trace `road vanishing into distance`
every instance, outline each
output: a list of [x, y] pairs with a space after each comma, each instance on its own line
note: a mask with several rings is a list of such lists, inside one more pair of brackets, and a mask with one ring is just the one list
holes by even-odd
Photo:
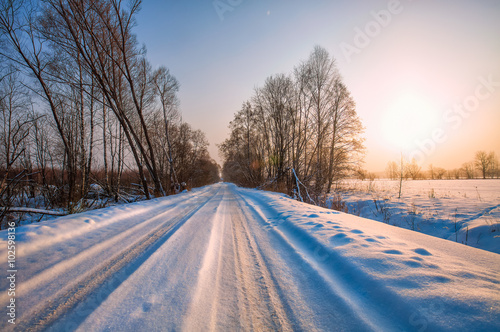
[[[338, 234], [362, 235], [363, 231], [344, 228], [344, 233], [338, 231], [330, 249], [297, 228], [287, 228], [285, 224], [293, 215], [285, 216], [275, 209], [276, 201], [288, 201], [283, 195], [272, 202], [257, 191], [241, 189], [232, 184], [220, 183], [188, 193], [69, 216], [47, 224], [42, 223], [18, 236], [27, 245], [18, 244], [19, 268], [16, 295], [17, 314], [15, 326], [3, 319], [0, 323], [0, 330], [39, 331], [124, 331], [293, 331], [432, 330], [436, 328], [449, 329], [442, 322], [430, 320], [422, 321], [412, 306], [395, 292], [357, 268], [343, 256], [335, 254], [334, 247], [342, 248], [349, 237]], [[413, 251], [416, 264], [422, 264], [431, 253], [421, 249]], [[295, 217], [312, 220], [324, 212], [309, 213], [306, 207], [300, 207], [305, 213]], [[383, 235], [376, 240], [369, 237], [362, 239], [367, 243], [383, 243]], [[7, 293], [2, 291], [0, 301], [3, 308], [8, 302]], [[498, 287], [498, 279], [493, 278], [492, 287]], [[325, 216], [343, 216], [325, 211]], [[3, 289], [9, 285], [3, 279], [0, 285]], [[485, 260], [498, 259], [493, 254]]]

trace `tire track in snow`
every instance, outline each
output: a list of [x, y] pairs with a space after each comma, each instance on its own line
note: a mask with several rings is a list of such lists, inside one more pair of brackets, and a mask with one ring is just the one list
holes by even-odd
[[292, 327], [281, 298], [277, 291], [277, 287], [254, 238], [248, 228], [247, 221], [248, 217], [243, 215], [240, 204], [233, 205], [233, 212], [231, 216], [233, 229], [233, 238], [235, 257], [236, 272], [241, 288], [241, 297], [240, 301], [244, 303], [242, 316], [242, 320], [246, 322], [244, 328], [254, 330], [267, 330], [292, 331]]
[[[167, 221], [115, 256], [110, 260], [102, 264], [100, 268], [90, 274], [62, 294], [45, 304], [43, 307], [35, 309], [28, 319], [22, 320], [14, 327], [15, 330], [24, 331], [42, 331], [48, 329], [55, 322], [67, 315], [79, 305], [84, 304], [102, 286], [110, 281], [112, 282], [118, 280], [118, 284], [113, 285], [115, 290], [126, 278], [113, 280], [113, 276], [117, 275], [127, 267], [133, 265], [133, 270], [135, 270], [180, 228], [186, 221], [215, 197], [220, 190], [220, 187], [214, 196], [210, 196], [199, 204], [191, 208], [172, 219]], [[91, 313], [92, 310], [81, 310], [84, 314], [80, 317], [82, 320]], [[132, 271], [127, 271], [127, 276], [134, 272]], [[96, 305], [91, 308], [95, 309]]]
[[241, 209], [233, 192], [226, 187], [224, 196], [211, 219], [213, 224], [207, 246], [191, 305], [183, 325], [183, 330], [189, 331], [250, 330], [260, 331], [265, 330], [292, 331], [292, 327], [273, 278], [258, 246], [248, 227], [248, 220], [246, 215], [242, 214]]
[[[198, 278], [193, 298], [183, 324], [183, 330], [188, 331], [215, 331], [217, 327], [218, 315], [223, 308], [219, 308], [219, 303], [223, 295], [222, 292], [225, 290], [223, 277], [232, 274], [233, 267], [224, 256], [227, 254], [227, 230], [229, 223], [226, 217], [226, 206], [223, 201], [225, 192], [215, 211], [215, 214], [210, 218], [212, 225], [207, 247], [203, 258], [203, 262], [198, 273]], [[238, 329], [234, 325], [229, 329]]]
[[[38, 295], [35, 291], [44, 287], [46, 288], [50, 286], [47, 281], [52, 282], [52, 275], [71, 274], [73, 277], [72, 281], [79, 280], [83, 276], [89, 272], [96, 266], [92, 264], [91, 258], [99, 257], [103, 260], [111, 259], [114, 255], [120, 252], [114, 252], [115, 248], [120, 247], [121, 243], [137, 242], [137, 235], [145, 228], [158, 221], [158, 219], [162, 218], [174, 212], [170, 205], [165, 207], [167, 210], [151, 218], [145, 220], [111, 237], [107, 237], [104, 242], [100, 242], [92, 246], [76, 255], [69, 258], [63, 258], [54, 264], [46, 266], [42, 270], [38, 271], [29, 279], [22, 281], [22, 286], [17, 293], [18, 297], [22, 297], [33, 292]], [[0, 303], [7, 303], [8, 299], [7, 292], [0, 294]], [[182, 215], [186, 213], [185, 207], [177, 214]], [[199, 198], [194, 196], [188, 198], [185, 202]], [[156, 229], [167, 223], [164, 222], [159, 225], [153, 225]], [[39, 300], [30, 297], [31, 300]]]
[[[340, 260], [335, 253], [316, 241], [302, 230], [292, 225], [280, 223], [281, 227], [277, 226], [269, 229], [282, 239], [282, 243], [286, 245], [290, 251], [295, 252], [308, 267], [318, 273], [331, 290], [350, 310], [353, 316], [362, 321], [369, 330], [378, 331], [393, 330], [394, 328], [404, 330], [407, 325], [404, 321], [400, 321], [399, 317], [409, 317], [407, 309], [403, 303], [393, 302], [391, 297], [387, 290], [380, 288], [378, 284], [371, 279], [367, 279], [364, 275], [346, 262]], [[263, 201], [254, 197], [248, 197], [240, 192], [237, 193], [242, 202], [246, 203], [246, 210], [257, 219], [262, 226], [269, 223], [264, 211], [260, 211], [260, 207], [267, 209], [273, 214], [278, 214]], [[374, 302], [373, 299], [382, 299], [389, 301], [383, 304]], [[342, 266], [342, 273], [336, 272], [336, 266]], [[390, 315], [391, 312], [399, 312], [399, 315]], [[257, 204], [253, 204], [254, 199]]]

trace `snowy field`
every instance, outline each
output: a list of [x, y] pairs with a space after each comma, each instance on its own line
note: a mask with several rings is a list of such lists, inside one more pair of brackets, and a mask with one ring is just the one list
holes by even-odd
[[[500, 255], [375, 221], [294, 201], [281, 194], [239, 188], [231, 184], [221, 183], [170, 197], [108, 208], [60, 218], [16, 229], [16, 326], [9, 324], [5, 312], [0, 322], [0, 330], [103, 331], [204, 331], [208, 330], [399, 331], [500, 331]], [[3, 276], [0, 281], [0, 306], [5, 309], [12, 297], [8, 294], [9, 280]], [[6, 257], [7, 231], [1, 231], [0, 257]], [[0, 270], [7, 271], [6, 261], [1, 261]]]
[[399, 181], [381, 180], [369, 181], [347, 180], [340, 185], [342, 201], [346, 203], [349, 213], [445, 239], [500, 254], [500, 180], [496, 179], [488, 180], [429, 180], [403, 181], [401, 199], [398, 199], [399, 191]]

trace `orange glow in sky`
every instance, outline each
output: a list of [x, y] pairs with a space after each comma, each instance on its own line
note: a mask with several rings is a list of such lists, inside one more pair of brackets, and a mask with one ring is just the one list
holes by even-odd
[[366, 168], [371, 171], [383, 171], [388, 161], [397, 160], [402, 151], [408, 157], [417, 156], [424, 169], [430, 164], [450, 169], [459, 167], [465, 162], [472, 160], [476, 150], [494, 151], [500, 156], [500, 21], [500, 2], [491, 0], [471, 1], [460, 0], [426, 1], [326, 1], [322, 0], [300, 1], [248, 1], [234, 2], [222, 12], [215, 10], [212, 1], [199, 2], [153, 1], [144, 1], [137, 22], [138, 39], [148, 47], [148, 57], [155, 66], [166, 65], [180, 81], [181, 110], [185, 120], [206, 133], [211, 144], [209, 153], [219, 162], [216, 144], [222, 142], [229, 133], [227, 127], [234, 114], [251, 95], [255, 86], [261, 86], [267, 77], [279, 73], [289, 73], [308, 56], [315, 44], [324, 47], [336, 58], [338, 67], [356, 102], [358, 114], [366, 128]]

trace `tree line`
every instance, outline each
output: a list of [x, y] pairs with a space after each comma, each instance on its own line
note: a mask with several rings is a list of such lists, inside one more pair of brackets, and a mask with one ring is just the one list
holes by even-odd
[[179, 83], [166, 67], [153, 69], [147, 58], [145, 48], [140, 46], [134, 34], [135, 20], [141, 1], [99, 0], [68, 0], [20, 1], [0, 0], [0, 190], [1, 218], [13, 205], [18, 205], [28, 197], [44, 197], [46, 206], [54, 208], [63, 207], [70, 213], [80, 206], [85, 205], [93, 188], [98, 185], [106, 196], [118, 200], [125, 195], [124, 188], [132, 187], [147, 199], [178, 192], [184, 188], [204, 185], [219, 180], [219, 166], [211, 159], [207, 151], [208, 143], [203, 133], [182, 122], [178, 109]]
[[494, 151], [489, 152], [483, 151], [476, 151], [474, 160], [463, 164], [460, 168], [449, 170], [430, 164], [427, 170], [423, 170], [421, 166], [420, 167], [414, 159], [410, 162], [403, 159], [399, 162], [394, 161], [388, 162], [385, 173], [388, 178], [394, 180], [402, 178], [415, 180], [420, 179], [474, 179], [478, 177], [485, 179], [488, 178], [500, 178], [500, 163]]
[[302, 200], [315, 201], [323, 193], [329, 193], [334, 182], [349, 175], [362, 161], [364, 150], [362, 134], [364, 129], [355, 109], [355, 102], [338, 71], [335, 60], [323, 47], [316, 46], [307, 59], [296, 66], [291, 74], [279, 74], [268, 77], [262, 87], [256, 88], [252, 96], [235, 115], [230, 125], [230, 136], [219, 147], [224, 162], [222, 172], [224, 180], [236, 183], [243, 186], [266, 188], [291, 194]]

